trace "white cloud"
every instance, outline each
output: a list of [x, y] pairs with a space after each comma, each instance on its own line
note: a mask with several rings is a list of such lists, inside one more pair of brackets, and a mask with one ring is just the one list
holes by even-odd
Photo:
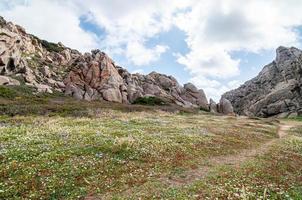
[[5, 9], [1, 11], [1, 15], [12, 21], [25, 27], [28, 32], [36, 35], [44, 39], [55, 42], [63, 42], [67, 46], [83, 51], [89, 51], [94, 48], [98, 47], [97, 41], [97, 37], [90, 33], [86, 32], [82, 29], [80, 27], [79, 13], [75, 12], [74, 7], [66, 2], [67, 3], [61, 3], [62, 1], [33, 0], [22, 4], [21, 1], [16, 1], [14, 4], [10, 2], [10, 9]]
[[140, 74], [144, 74], [144, 70], [142, 69], [138, 69], [131, 72], [133, 74], [139, 73]]
[[[237, 86], [236, 84], [222, 85], [223, 79], [229, 79], [239, 74], [239, 69], [240, 61], [231, 57], [231, 53], [235, 51], [258, 52], [262, 50], [271, 50], [276, 48], [281, 45], [288, 46], [299, 46], [299, 35], [294, 31], [294, 27], [302, 24], [302, 17], [301, 13], [302, 7], [302, 2], [297, 0], [269, 0], [265, 1], [259, 0], [248, 0], [241, 2], [234, 0], [191, 0], [191, 10], [185, 13], [178, 14], [174, 21], [177, 26], [187, 34], [187, 42], [190, 52], [185, 55], [178, 55], [177, 59], [179, 63], [186, 66], [192, 76], [191, 81], [197, 85], [204, 88], [208, 96], [216, 97], [224, 92]], [[211, 85], [213, 78], [218, 79], [217, 83]]]
[[147, 65], [158, 60], [161, 54], [167, 50], [166, 46], [162, 44], [158, 44], [152, 47], [147, 47], [146, 42], [149, 39], [162, 32], [169, 30], [173, 24], [173, 20], [172, 19], [175, 12], [182, 8], [186, 7], [186, 3], [181, 0], [174, 0], [170, 1], [166, 0], [156, 0], [152, 1], [146, 0], [135, 1], [135, 3], [131, 0], [125, 0], [121, 1], [115, 0], [109, 2], [104, 0], [91, 0], [80, 3], [82, 7], [87, 9], [92, 17], [90, 17], [91, 21], [104, 29], [107, 34], [102, 42], [102, 47], [112, 55], [115, 54], [125, 55], [131, 63], [138, 66]]
[[158, 45], [151, 49], [146, 48], [145, 46], [138, 42], [130, 42], [132, 43], [128, 43], [126, 49], [126, 57], [134, 63], [135, 65], [140, 66], [146, 65], [159, 59], [161, 54], [165, 52], [169, 48], [166, 46]]
[[231, 88], [236, 88], [240, 86], [242, 84], [241, 81], [237, 80], [233, 80], [229, 82], [228, 81], [228, 86]]

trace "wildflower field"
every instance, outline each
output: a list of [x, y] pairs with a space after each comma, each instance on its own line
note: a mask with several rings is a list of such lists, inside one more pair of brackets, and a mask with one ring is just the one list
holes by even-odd
[[[202, 112], [193, 113], [155, 109], [136, 109], [131, 111], [123, 109], [112, 109], [96, 104], [92, 107], [86, 106], [85, 111], [75, 115], [68, 112], [55, 113], [62, 108], [50, 109], [51, 104], [37, 101], [40, 111], [33, 114], [22, 112], [15, 107], [12, 114], [7, 113], [13, 107], [7, 108], [8, 103], [3, 103], [1, 109], [3, 113], [0, 118], [0, 199], [87, 199], [91, 200], [102, 199], [260, 199], [302, 199], [302, 126], [298, 120], [279, 121], [270, 119], [254, 119], [243, 117], [217, 116]], [[278, 129], [282, 123], [295, 123], [285, 137], [281, 138], [277, 135]], [[83, 107], [83, 102], [73, 102], [65, 106]], [[42, 106], [51, 111], [43, 114]]]

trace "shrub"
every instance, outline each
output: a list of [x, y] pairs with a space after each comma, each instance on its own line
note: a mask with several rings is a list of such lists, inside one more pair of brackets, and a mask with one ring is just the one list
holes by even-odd
[[140, 97], [136, 99], [133, 103], [133, 104], [148, 105], [154, 106], [157, 105], [166, 105], [166, 102], [161, 99], [157, 97]]
[[44, 48], [48, 51], [52, 52], [56, 52], [58, 53], [64, 50], [64, 48], [59, 46], [58, 44], [52, 43], [45, 40], [40, 40], [41, 43]]
[[5, 98], [12, 99], [16, 97], [17, 96], [17, 92], [10, 88], [4, 86], [0, 86], [0, 97]]
[[52, 52], [56, 52], [58, 53], [64, 50], [64, 48], [59, 46], [58, 44], [52, 43], [45, 40], [41, 40], [41, 39], [34, 35], [30, 35], [35, 39], [48, 51]]
[[211, 111], [207, 108], [201, 107], [199, 109], [204, 112], [209, 112]]
[[35, 96], [33, 94], [35, 90], [32, 88], [28, 86], [24, 85], [19, 85], [21, 86], [0, 86], [0, 97], [8, 99], [12, 99], [18, 97], [31, 97]]

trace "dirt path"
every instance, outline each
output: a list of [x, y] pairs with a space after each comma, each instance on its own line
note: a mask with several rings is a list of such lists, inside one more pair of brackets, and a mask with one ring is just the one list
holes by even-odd
[[[292, 122], [285, 122], [280, 124], [277, 133], [277, 137], [265, 143], [254, 149], [249, 149], [243, 150], [237, 154], [229, 155], [225, 156], [221, 156], [210, 158], [203, 163], [200, 167], [196, 169], [188, 170], [181, 174], [181, 176], [174, 176], [172, 177], [168, 175], [164, 175], [159, 179], [161, 182], [173, 187], [180, 187], [189, 184], [206, 177], [213, 168], [219, 166], [228, 165], [234, 167], [239, 167], [242, 163], [259, 155], [265, 154], [269, 151], [271, 146], [276, 143], [282, 138], [287, 136], [290, 129], [296, 126], [296, 123]], [[122, 193], [131, 195], [133, 193], [132, 188], [130, 188]], [[84, 199], [86, 200], [98, 200], [103, 198], [98, 198], [91, 196]], [[105, 195], [103, 199], [107, 199]]]
[[277, 135], [278, 137], [269, 141], [254, 149], [249, 149], [243, 150], [239, 153], [234, 155], [220, 156], [211, 158], [206, 161], [206, 165], [202, 166], [199, 168], [187, 171], [181, 174], [181, 177], [162, 177], [161, 180], [167, 184], [171, 186], [178, 187], [188, 184], [201, 179], [207, 176], [210, 171], [214, 167], [220, 166], [227, 165], [238, 167], [244, 162], [259, 155], [264, 154], [269, 151], [270, 147], [275, 143], [282, 138], [286, 137], [288, 135], [288, 131], [296, 125], [293, 123], [288, 122], [280, 124], [278, 130]]

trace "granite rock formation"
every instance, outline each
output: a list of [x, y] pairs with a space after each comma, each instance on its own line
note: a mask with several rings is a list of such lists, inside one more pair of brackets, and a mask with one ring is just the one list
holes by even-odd
[[283, 47], [279, 47], [276, 51], [277, 55], [275, 60], [271, 63], [265, 66], [258, 76], [245, 83], [237, 89], [231, 91], [224, 94], [223, 98], [227, 99], [232, 103], [235, 112], [241, 115], [264, 117], [270, 117], [274, 116], [279, 117], [297, 116], [302, 114], [302, 51], [293, 47], [289, 48]]
[[169, 103], [185, 107], [191, 107], [202, 108], [204, 111], [209, 109], [208, 101], [203, 90], [198, 89], [191, 83], [180, 85], [174, 77], [154, 72], [147, 75], [137, 74], [131, 74], [125, 69], [116, 65], [113, 60], [104, 53], [99, 50], [94, 50], [90, 53], [83, 54], [76, 50], [66, 47], [60, 43], [56, 44], [45, 41], [27, 33], [23, 28], [10, 22], [6, 22], [1, 16], [0, 19], [0, 85], [17, 85], [21, 83], [29, 86], [35, 88], [37, 92], [44, 92], [53, 93], [54, 91], [61, 92], [81, 100], [103, 100], [120, 103], [132, 103], [138, 98], [152, 96], [157, 97]]

